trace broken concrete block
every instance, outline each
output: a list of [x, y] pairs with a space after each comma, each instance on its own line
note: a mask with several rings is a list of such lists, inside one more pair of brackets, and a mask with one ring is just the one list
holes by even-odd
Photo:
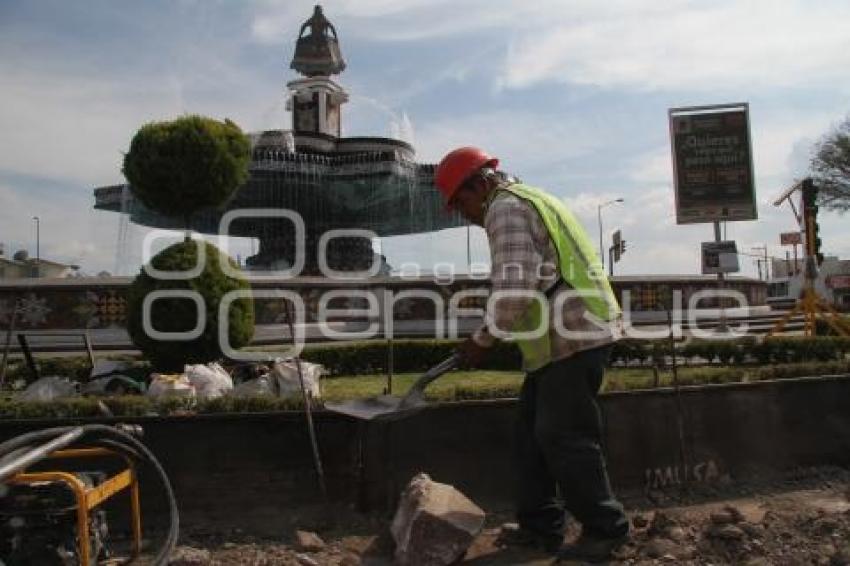
[[452, 486], [435, 482], [426, 474], [417, 474], [404, 491], [391, 527], [391, 532], [396, 544], [395, 558], [398, 566], [444, 566], [453, 563], [463, 556], [483, 527], [485, 512]]

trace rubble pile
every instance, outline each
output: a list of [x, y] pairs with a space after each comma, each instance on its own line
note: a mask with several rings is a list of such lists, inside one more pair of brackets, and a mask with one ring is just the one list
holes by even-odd
[[617, 554], [623, 564], [648, 564], [657, 561], [675, 564], [702, 564], [707, 563], [742, 564], [752, 566], [806, 562], [834, 566], [850, 565], [850, 504], [843, 495], [834, 493], [820, 499], [811, 497], [811, 492], [797, 492], [763, 500], [747, 499], [723, 503], [639, 513], [632, 516], [633, 540]]
[[[827, 566], [850, 566], [850, 472], [843, 471], [815, 486], [790, 485], [785, 491], [768, 488], [760, 495], [741, 495], [731, 485], [707, 502], [680, 499], [675, 507], [656, 508], [648, 499], [636, 499], [638, 510], [629, 511], [634, 536], [610, 564], [643, 565], [677, 565], [738, 564], [748, 566], [767, 566], [791, 564], [813, 564]], [[506, 548], [498, 543], [499, 524], [513, 519], [509, 512], [490, 513], [486, 530], [481, 528], [485, 515], [451, 487], [439, 485], [424, 476], [417, 476], [405, 492], [391, 528], [379, 519], [363, 523], [341, 511], [334, 531], [296, 532], [280, 540], [232, 540], [217, 538], [210, 545], [196, 539], [189, 546], [209, 551], [209, 564], [260, 564], [341, 566], [411, 564], [448, 564], [447, 560], [480, 565], [542, 566], [552, 564], [552, 558], [534, 549]], [[464, 520], [449, 515], [452, 504], [439, 504], [440, 499], [455, 503]], [[567, 540], [578, 535], [578, 527], [571, 522]], [[204, 559], [203, 553], [193, 554]]]

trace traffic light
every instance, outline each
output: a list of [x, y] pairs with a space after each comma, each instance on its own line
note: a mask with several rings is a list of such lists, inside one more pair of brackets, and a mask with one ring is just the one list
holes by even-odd
[[626, 250], [626, 240], [621, 239], [614, 242], [613, 251], [613, 257], [615, 262], [619, 262], [619, 261]]
[[613, 244], [611, 249], [613, 253], [613, 262], [619, 262], [621, 255], [621, 244], [622, 240], [621, 235], [621, 230], [616, 230], [613, 235]]
[[818, 267], [823, 263], [824, 256], [821, 251], [822, 241], [819, 235], [819, 225], [817, 221], [818, 208], [817, 203], [818, 188], [813, 182], [811, 178], [807, 178], [802, 183], [802, 193], [803, 217], [806, 239], [806, 250], [807, 254], [816, 259]]

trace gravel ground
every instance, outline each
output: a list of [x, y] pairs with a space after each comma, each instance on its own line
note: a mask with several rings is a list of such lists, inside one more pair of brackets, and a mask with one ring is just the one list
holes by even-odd
[[[692, 487], [686, 490], [623, 495], [633, 526], [633, 540], [618, 553], [617, 564], [740, 564], [752, 566], [809, 564], [834, 566], [850, 564], [850, 471], [837, 469], [806, 470], [778, 479], [737, 484]], [[177, 565], [345, 565], [391, 565], [393, 543], [387, 532], [388, 520], [336, 510], [331, 526], [301, 533], [289, 533], [280, 540], [252, 538], [249, 533], [198, 534], [189, 525], [171, 563]], [[551, 565], [552, 559], [534, 551], [502, 548], [497, 544], [498, 524], [511, 518], [506, 512], [489, 511], [487, 525], [468, 551], [464, 565]], [[567, 540], [577, 535], [577, 527], [572, 527], [567, 534]]]

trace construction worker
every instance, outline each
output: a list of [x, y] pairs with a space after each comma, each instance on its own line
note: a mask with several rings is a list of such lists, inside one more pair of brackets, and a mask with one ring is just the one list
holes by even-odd
[[[499, 160], [476, 147], [461, 147], [446, 154], [435, 171], [435, 183], [449, 204], [469, 221], [486, 229], [491, 252], [491, 293], [484, 325], [458, 349], [469, 366], [480, 365], [495, 342], [513, 332], [521, 352], [526, 375], [520, 392], [518, 427], [516, 438], [518, 485], [516, 496], [517, 525], [503, 529], [503, 540], [509, 544], [535, 545], [566, 560], [605, 560], [628, 539], [629, 523], [612, 492], [601, 447], [601, 417], [596, 398], [612, 348], [621, 312], [589, 237], [562, 201], [542, 191], [519, 182], [498, 170]], [[582, 524], [582, 534], [574, 543], [563, 546], [566, 510]]]

